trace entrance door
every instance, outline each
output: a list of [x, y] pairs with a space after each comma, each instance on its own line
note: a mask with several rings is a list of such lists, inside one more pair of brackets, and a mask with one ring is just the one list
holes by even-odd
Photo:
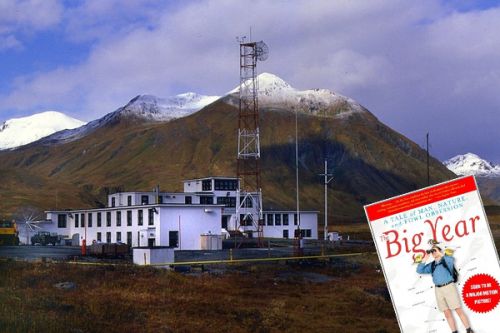
[[148, 247], [154, 247], [155, 245], [155, 238], [148, 238]]
[[225, 215], [223, 215], [222, 218], [222, 222], [221, 226], [222, 228], [227, 230], [228, 226], [228, 220], [229, 216]]
[[178, 231], [169, 231], [169, 247], [175, 248], [179, 247], [178, 244], [179, 239], [178, 238]]

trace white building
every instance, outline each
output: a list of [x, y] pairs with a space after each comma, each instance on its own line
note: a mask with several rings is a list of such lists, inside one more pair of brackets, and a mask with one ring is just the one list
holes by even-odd
[[[94, 242], [125, 242], [133, 247], [154, 246], [168, 246], [176, 249], [189, 250], [201, 249], [201, 235], [210, 234], [221, 234], [221, 230], [234, 230], [238, 228], [236, 216], [236, 194], [239, 183], [237, 178], [223, 177], [211, 177], [184, 181], [184, 192], [180, 193], [162, 192], [158, 190], [149, 192], [124, 192], [108, 195], [107, 208], [47, 211], [48, 223], [44, 224], [44, 229], [76, 240], [81, 245], [84, 239], [88, 245]], [[264, 237], [293, 238], [295, 229], [297, 229], [297, 220], [295, 212], [283, 211], [264, 212]], [[300, 212], [300, 227], [303, 238], [318, 239], [317, 212]]]

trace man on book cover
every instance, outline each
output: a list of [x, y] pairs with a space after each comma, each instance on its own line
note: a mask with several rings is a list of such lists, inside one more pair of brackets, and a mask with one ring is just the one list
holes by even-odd
[[[435, 243], [431, 249], [427, 251], [417, 267], [417, 273], [422, 274], [431, 274], [435, 288], [435, 293], [438, 309], [443, 312], [452, 332], [457, 333], [456, 323], [452, 313], [454, 309], [466, 329], [466, 333], [473, 333], [466, 315], [462, 309], [459, 293], [455, 284], [454, 269], [454, 258], [450, 255], [445, 255], [440, 247]], [[434, 260], [429, 263], [425, 264], [426, 261], [431, 254]]]

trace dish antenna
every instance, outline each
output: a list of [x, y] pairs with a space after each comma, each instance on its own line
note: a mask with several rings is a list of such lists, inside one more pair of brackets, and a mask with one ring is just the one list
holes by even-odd
[[38, 224], [45, 222], [40, 220], [39, 220], [37, 212], [33, 210], [29, 209], [25, 210], [18, 219], [21, 221], [17, 222], [17, 223], [22, 227], [18, 229], [24, 228], [26, 235], [26, 244], [27, 246], [30, 242], [30, 236], [32, 232], [35, 232], [42, 229]]
[[268, 58], [269, 50], [267, 45], [262, 41], [258, 41], [260, 42], [257, 42], [255, 47], [256, 57], [259, 61], [264, 61]]

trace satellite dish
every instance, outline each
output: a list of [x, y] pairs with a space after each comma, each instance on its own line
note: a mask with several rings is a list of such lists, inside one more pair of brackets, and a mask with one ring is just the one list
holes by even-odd
[[265, 61], [268, 57], [269, 50], [267, 45], [262, 41], [258, 41], [260, 42], [257, 42], [255, 47], [256, 57], [259, 61]]
[[38, 220], [37, 215], [35, 212], [31, 211], [28, 209], [28, 211], [24, 212], [17, 223], [20, 227], [25, 229], [24, 230], [26, 235], [26, 245], [28, 245], [30, 241], [30, 237], [31, 233], [35, 233], [37, 231], [42, 230], [42, 229], [38, 224], [45, 222], [46, 221]]

